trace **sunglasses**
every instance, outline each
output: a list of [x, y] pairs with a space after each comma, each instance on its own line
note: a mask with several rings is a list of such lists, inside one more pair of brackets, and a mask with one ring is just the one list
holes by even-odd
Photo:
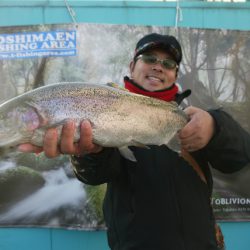
[[177, 64], [174, 60], [170, 59], [166, 58], [168, 59], [160, 59], [153, 55], [146, 54], [142, 54], [138, 56], [137, 55], [136, 60], [141, 59], [144, 63], [149, 64], [154, 64], [161, 63], [162, 66], [166, 69], [173, 69], [177, 68], [178, 70], [178, 66]]

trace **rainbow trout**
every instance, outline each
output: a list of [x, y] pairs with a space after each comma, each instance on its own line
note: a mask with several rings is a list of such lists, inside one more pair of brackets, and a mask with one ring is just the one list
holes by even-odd
[[60, 136], [62, 125], [69, 119], [74, 120], [78, 128], [75, 135], [75, 141], [79, 141], [79, 125], [82, 120], [87, 119], [91, 122], [93, 130], [93, 139], [95, 143], [105, 147], [118, 147], [123, 156], [131, 160], [135, 161], [135, 157], [127, 146], [133, 146], [148, 147], [145, 145], [168, 145], [171, 149], [171, 144], [176, 146], [176, 143], [170, 143], [178, 131], [184, 127], [188, 120], [186, 114], [173, 102], [167, 102], [152, 98], [128, 92], [124, 90], [103, 85], [99, 85], [80, 83], [59, 83], [38, 88], [11, 99], [0, 105], [0, 154], [13, 149], [18, 145], [22, 143], [31, 143], [38, 146], [42, 145], [44, 134], [47, 128], [57, 127]]

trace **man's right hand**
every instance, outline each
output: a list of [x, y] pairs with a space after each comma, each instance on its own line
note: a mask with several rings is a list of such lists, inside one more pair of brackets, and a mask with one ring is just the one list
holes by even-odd
[[18, 150], [22, 152], [28, 152], [39, 153], [43, 151], [47, 157], [52, 158], [59, 156], [60, 154], [64, 154], [75, 155], [80, 156], [87, 153], [97, 153], [101, 151], [102, 147], [93, 143], [92, 140], [93, 140], [92, 129], [90, 122], [86, 120], [81, 123], [80, 128], [80, 139], [76, 144], [74, 141], [74, 136], [76, 128], [74, 121], [68, 121], [63, 127], [61, 137], [60, 144], [58, 144], [58, 136], [56, 128], [51, 128], [46, 131], [44, 138], [43, 147], [38, 147], [31, 144], [22, 144], [18, 146]]

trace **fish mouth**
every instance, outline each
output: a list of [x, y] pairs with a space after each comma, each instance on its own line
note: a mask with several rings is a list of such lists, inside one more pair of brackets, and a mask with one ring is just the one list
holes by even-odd
[[8, 147], [15, 146], [19, 144], [18, 142], [22, 139], [22, 135], [18, 133], [13, 133], [13, 130], [11, 134], [7, 132], [5, 133], [0, 133], [0, 147]]
[[10, 136], [8, 132], [10, 132], [5, 129], [3, 129], [5, 130], [1, 129], [0, 136], [0, 147], [4, 146], [5, 144], [6, 146], [6, 141], [10, 139], [10, 137], [13, 137], [11, 136]]

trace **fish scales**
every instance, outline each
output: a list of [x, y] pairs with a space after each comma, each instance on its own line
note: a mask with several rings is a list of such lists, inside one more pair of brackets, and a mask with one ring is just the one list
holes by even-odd
[[188, 119], [184, 112], [178, 108], [176, 104], [128, 92], [123, 90], [102, 85], [98, 85], [81, 83], [61, 83], [46, 86], [27, 92], [0, 105], [0, 152], [2, 148], [14, 147], [21, 143], [30, 142], [36, 145], [42, 145], [43, 137], [46, 130], [50, 127], [57, 127], [60, 135], [62, 124], [69, 119], [74, 120], [78, 128], [75, 137], [75, 141], [79, 140], [79, 125], [82, 120], [87, 119], [91, 122], [93, 129], [93, 138], [94, 142], [106, 147], [113, 147], [124, 148], [128, 146], [157, 145], [168, 144], [175, 134], [186, 124]]

